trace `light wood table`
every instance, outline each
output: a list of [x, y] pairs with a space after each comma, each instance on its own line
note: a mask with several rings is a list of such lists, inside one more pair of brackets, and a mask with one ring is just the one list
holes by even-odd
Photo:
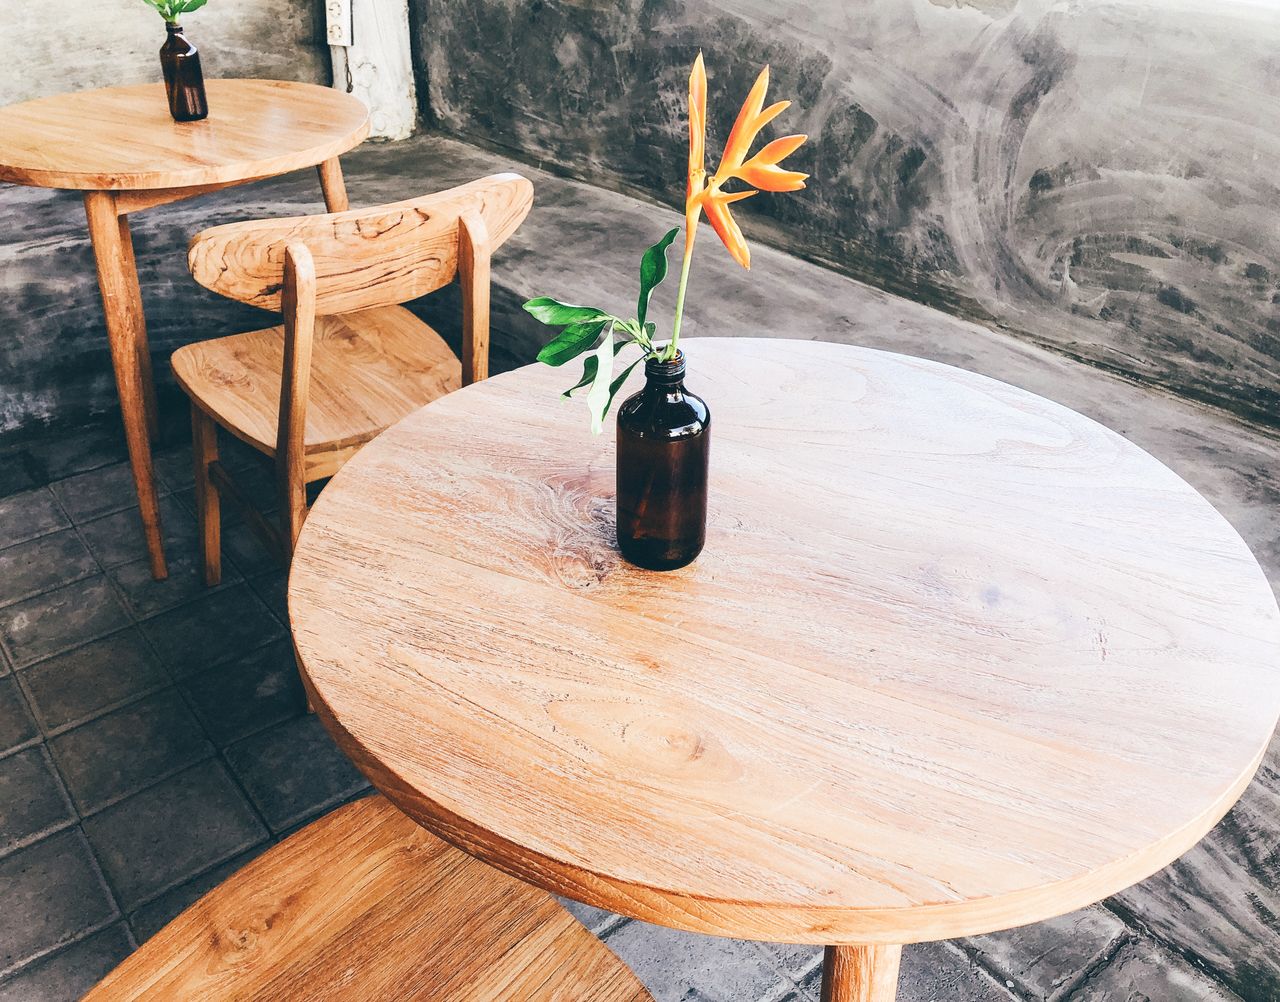
[[210, 116], [201, 122], [177, 123], [170, 117], [162, 83], [126, 86], [63, 94], [0, 108], [0, 182], [83, 191], [126, 437], [152, 573], [159, 580], [167, 575], [149, 441], [156, 434], [157, 414], [149, 348], [128, 217], [130, 213], [303, 168], [317, 167], [325, 200], [330, 212], [348, 208], [338, 155], [359, 144], [369, 132], [368, 111], [357, 98], [322, 86], [278, 81], [229, 79], [207, 81]]
[[613, 544], [614, 443], [587, 435], [582, 411], [555, 399], [565, 373], [539, 366], [499, 376], [429, 404], [369, 444], [324, 491], [300, 535], [288, 596], [297, 648], [319, 716], [372, 782], [424, 827], [527, 882], [623, 914], [694, 932], [828, 946], [824, 1000], [892, 1000], [901, 945], [988, 932], [1048, 918], [1098, 901], [1162, 868], [1200, 839], [1239, 797], [1259, 764], [1280, 714], [1280, 609], [1253, 555], [1223, 517], [1177, 475], [1115, 433], [1065, 408], [1000, 382], [935, 363], [872, 350], [800, 341], [690, 340], [688, 383], [713, 409], [712, 486], [707, 548], [690, 568], [661, 575], [623, 563]]

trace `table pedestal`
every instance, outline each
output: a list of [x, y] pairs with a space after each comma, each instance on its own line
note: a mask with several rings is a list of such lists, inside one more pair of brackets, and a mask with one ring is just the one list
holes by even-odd
[[895, 1002], [901, 951], [901, 946], [827, 946], [825, 952], [821, 1002]]

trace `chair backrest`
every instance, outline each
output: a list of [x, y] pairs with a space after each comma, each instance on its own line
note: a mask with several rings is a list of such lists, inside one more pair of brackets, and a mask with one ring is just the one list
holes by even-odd
[[293, 243], [305, 244], [316, 266], [316, 313], [330, 315], [401, 303], [439, 289], [454, 280], [459, 264], [459, 226], [463, 215], [483, 221], [490, 251], [502, 244], [528, 214], [534, 193], [530, 182], [518, 174], [506, 173], [483, 178], [442, 192], [380, 206], [331, 214], [240, 222], [209, 228], [194, 236], [187, 256], [192, 275], [200, 284], [227, 297], [280, 312], [286, 247]]

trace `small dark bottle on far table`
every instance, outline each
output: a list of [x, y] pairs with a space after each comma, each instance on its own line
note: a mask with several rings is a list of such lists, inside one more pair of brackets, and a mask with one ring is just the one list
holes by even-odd
[[203, 120], [208, 116], [207, 98], [198, 50], [185, 36], [181, 25], [175, 22], [167, 22], [168, 37], [160, 52], [161, 61], [171, 116], [175, 121], [184, 122]]
[[617, 538], [623, 556], [632, 563], [651, 570], [672, 570], [689, 564], [701, 551], [705, 542], [708, 487], [710, 413], [704, 401], [684, 389], [685, 362], [682, 352], [670, 361], [646, 360], [646, 386], [622, 405], [617, 416]]

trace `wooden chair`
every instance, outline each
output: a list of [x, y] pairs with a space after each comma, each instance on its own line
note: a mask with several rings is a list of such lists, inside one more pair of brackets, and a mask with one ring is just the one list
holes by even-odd
[[293, 835], [201, 898], [130, 956], [85, 997], [86, 1002], [119, 1002], [142, 999], [183, 1000], [428, 1000], [440, 1002], [654, 1002], [629, 969], [549, 895], [489, 867], [421, 829], [379, 795], [343, 807]]
[[[433, 195], [373, 208], [304, 217], [240, 222], [204, 230], [193, 239], [189, 252], [190, 271], [199, 283], [229, 298], [283, 313], [284, 325], [183, 346], [172, 357], [174, 376], [192, 401], [196, 494], [205, 582], [216, 585], [221, 577], [220, 500], [224, 494], [244, 508], [249, 523], [287, 566], [307, 511], [306, 484], [332, 476], [363, 444], [408, 413], [458, 387], [486, 377], [488, 365], [490, 256], [522, 222], [533, 203], [531, 182], [515, 174], [498, 174]], [[258, 511], [219, 460], [216, 433], [218, 425], [275, 461], [281, 522], [279, 529]], [[462, 290], [462, 357], [460, 363], [438, 333], [399, 304], [447, 286], [457, 276]]]

